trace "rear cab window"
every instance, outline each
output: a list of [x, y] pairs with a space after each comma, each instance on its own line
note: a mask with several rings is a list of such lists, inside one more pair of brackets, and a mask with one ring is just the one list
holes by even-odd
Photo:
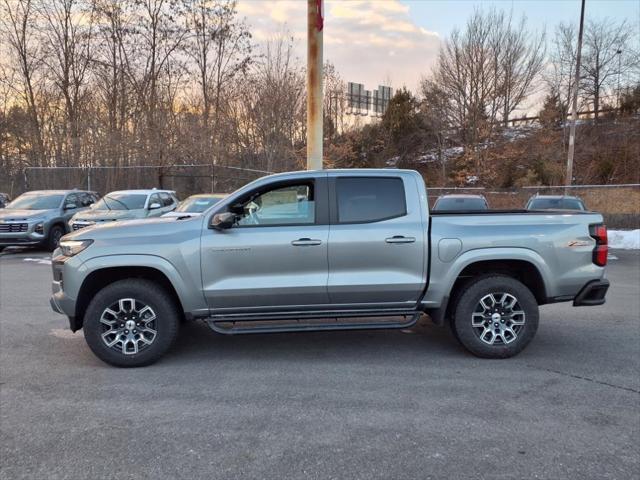
[[402, 179], [398, 177], [337, 177], [335, 186], [337, 211], [337, 223], [343, 224], [356, 223], [369, 223], [387, 220], [407, 215], [404, 185]]

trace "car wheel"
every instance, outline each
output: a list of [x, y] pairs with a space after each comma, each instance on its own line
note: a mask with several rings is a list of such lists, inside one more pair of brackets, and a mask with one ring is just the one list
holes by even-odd
[[509, 276], [494, 274], [480, 277], [470, 282], [464, 292], [458, 298], [452, 318], [455, 335], [459, 342], [474, 355], [485, 358], [507, 358], [518, 354], [531, 342], [537, 330], [539, 318], [538, 304], [532, 292], [521, 282]]
[[148, 365], [156, 361], [168, 351], [177, 336], [180, 314], [177, 306], [165, 290], [153, 282], [140, 279], [129, 279], [113, 283], [100, 290], [91, 301], [84, 316], [84, 336], [93, 353], [106, 363], [120, 367], [136, 367]]
[[47, 248], [50, 252], [54, 250], [58, 247], [61, 237], [65, 234], [64, 229], [59, 225], [55, 225], [50, 229], [47, 244]]

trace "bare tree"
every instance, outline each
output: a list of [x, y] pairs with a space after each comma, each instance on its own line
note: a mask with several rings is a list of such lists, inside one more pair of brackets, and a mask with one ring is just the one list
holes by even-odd
[[54, 85], [62, 97], [64, 104], [65, 121], [63, 133], [66, 141], [66, 161], [73, 165], [80, 165], [80, 129], [81, 103], [84, 99], [88, 81], [88, 69], [91, 57], [93, 18], [92, 6], [76, 0], [39, 0], [38, 10], [43, 21], [43, 43], [44, 51], [43, 60], [54, 80]]
[[31, 140], [33, 145], [30, 157], [38, 165], [43, 165], [45, 161], [45, 150], [41, 119], [37, 98], [42, 87], [42, 78], [41, 73], [42, 65], [41, 45], [37, 37], [35, 14], [32, 0], [4, 0], [0, 14], [0, 24], [2, 28], [2, 36], [6, 44], [8, 57], [11, 61], [11, 67], [20, 79], [17, 83], [11, 83], [17, 96], [23, 100], [27, 110]]
[[531, 35], [526, 28], [526, 19], [522, 18], [515, 26], [510, 17], [493, 9], [487, 13], [477, 10], [469, 19], [463, 31], [455, 30], [441, 47], [437, 63], [431, 79], [433, 84], [437, 84], [447, 101], [446, 118], [452, 126], [460, 130], [463, 142], [474, 146], [491, 132], [499, 118], [507, 125], [510, 115], [521, 106], [534, 90], [535, 82], [542, 70], [544, 58], [544, 35]]
[[500, 78], [498, 91], [502, 110], [502, 119], [505, 125], [508, 125], [509, 117], [536, 89], [535, 83], [543, 69], [545, 57], [545, 34], [531, 35], [526, 28], [526, 20], [523, 16], [519, 23], [514, 28], [509, 18], [500, 30], [504, 32], [502, 36], [502, 50], [501, 61], [498, 66], [499, 71], [498, 78]]
[[612, 90], [615, 80], [631, 69], [637, 61], [636, 55], [633, 51], [630, 42], [633, 32], [631, 25], [626, 20], [619, 23], [613, 22], [609, 19], [605, 18], [598, 21], [589, 21], [585, 30], [584, 51], [581, 76], [581, 87], [584, 93], [592, 103], [595, 120], [599, 117], [603, 95]]

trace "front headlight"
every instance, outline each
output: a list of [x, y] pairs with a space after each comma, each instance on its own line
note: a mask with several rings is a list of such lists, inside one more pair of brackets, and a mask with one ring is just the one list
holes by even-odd
[[61, 240], [59, 244], [60, 251], [63, 256], [70, 257], [74, 256], [83, 251], [93, 243], [93, 240]]
[[42, 234], [44, 234], [44, 222], [40, 222], [36, 224], [34, 229], [35, 233]]

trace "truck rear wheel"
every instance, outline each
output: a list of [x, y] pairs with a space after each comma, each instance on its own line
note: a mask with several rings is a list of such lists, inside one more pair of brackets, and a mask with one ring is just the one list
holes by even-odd
[[150, 281], [141, 279], [129, 279], [113, 283], [100, 290], [91, 301], [86, 311], [83, 326], [85, 338], [93, 353], [106, 363], [121, 367], [136, 367], [148, 365], [158, 360], [172, 345], [177, 335], [180, 314], [177, 307], [168, 293], [156, 284]]
[[532, 340], [537, 330], [539, 317], [538, 304], [532, 292], [523, 284], [514, 278], [504, 275], [493, 274], [480, 277], [466, 285], [466, 289], [457, 299], [451, 321], [455, 336], [464, 347], [475, 355], [484, 358], [506, 358], [514, 356], [524, 349]]

